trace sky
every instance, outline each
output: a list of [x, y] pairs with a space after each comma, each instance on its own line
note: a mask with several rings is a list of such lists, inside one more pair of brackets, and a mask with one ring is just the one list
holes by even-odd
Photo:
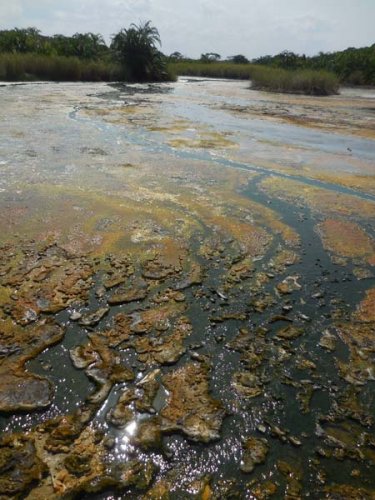
[[218, 52], [223, 58], [240, 53], [251, 59], [266, 54], [276, 54], [284, 50], [313, 55], [321, 51], [326, 52], [375, 44], [375, 0], [62, 0], [0, 0], [0, 29], [37, 27], [46, 35], [58, 34], [71, 35], [77, 32], [101, 33], [108, 43], [113, 34], [133, 23], [150, 20], [159, 31], [162, 42], [162, 50], [166, 55], [178, 50], [185, 56], [197, 58], [204, 52]]

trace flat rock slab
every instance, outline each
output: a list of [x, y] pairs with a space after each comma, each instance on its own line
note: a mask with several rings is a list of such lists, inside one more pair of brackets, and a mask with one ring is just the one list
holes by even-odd
[[0, 389], [0, 411], [4, 412], [29, 411], [47, 407], [51, 402], [52, 392], [52, 386], [49, 380], [47, 379], [28, 374], [25, 372], [24, 376], [15, 375], [11, 373], [7, 374], [2, 374]]
[[206, 365], [198, 363], [189, 363], [174, 371], [169, 373], [163, 377], [163, 383], [170, 395], [166, 406], [161, 413], [163, 430], [167, 432], [172, 431], [181, 431], [190, 439], [194, 441], [198, 441], [207, 443], [216, 440], [220, 438], [220, 431], [225, 412], [220, 401], [213, 399], [209, 393], [209, 380], [208, 375], [209, 369]]

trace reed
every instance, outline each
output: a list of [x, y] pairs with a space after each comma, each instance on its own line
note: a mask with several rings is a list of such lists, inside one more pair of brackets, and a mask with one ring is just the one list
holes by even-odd
[[120, 66], [112, 63], [82, 60], [75, 57], [53, 56], [48, 56], [30, 53], [22, 54], [4, 53], [0, 55], [0, 80], [7, 81], [30, 81], [37, 80], [60, 81], [112, 81], [119, 80], [121, 76], [121, 70]]
[[183, 75], [188, 76], [205, 77], [248, 80], [252, 74], [253, 65], [249, 64], [239, 64], [223, 62], [216, 62], [204, 63], [197, 61], [183, 61], [179, 62], [171, 62], [168, 64], [168, 68], [171, 73], [179, 76]]
[[318, 95], [322, 96], [326, 95], [337, 94], [339, 87], [339, 82], [336, 74], [321, 70], [286, 70], [279, 68], [273, 68], [262, 66], [254, 66], [251, 77], [251, 88], [259, 90], [264, 90], [273, 92], [292, 93], [296, 93], [310, 95]]

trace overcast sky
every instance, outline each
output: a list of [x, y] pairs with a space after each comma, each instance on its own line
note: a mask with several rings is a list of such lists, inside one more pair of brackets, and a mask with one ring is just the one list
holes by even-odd
[[77, 32], [88, 32], [101, 33], [108, 43], [112, 34], [134, 22], [150, 20], [159, 30], [163, 44], [162, 50], [166, 55], [176, 50], [189, 57], [199, 57], [202, 52], [216, 52], [225, 57], [241, 53], [251, 58], [267, 54], [276, 54], [286, 49], [311, 55], [323, 51], [341, 50], [350, 46], [359, 47], [375, 43], [375, 0], [0, 0], [0, 29], [34, 26], [49, 35], [59, 33], [71, 35]]

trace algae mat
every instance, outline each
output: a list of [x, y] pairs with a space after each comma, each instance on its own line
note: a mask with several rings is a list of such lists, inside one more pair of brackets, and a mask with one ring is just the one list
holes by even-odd
[[260, 498], [374, 498], [375, 325], [374, 310], [375, 132], [375, 100], [371, 91], [351, 92], [324, 99], [271, 95], [249, 90], [248, 83], [181, 78], [177, 83], [158, 85], [57, 84], [3, 85], [0, 89], [2, 105], [0, 112], [0, 377], [0, 497], [5, 498], [189, 499]]

